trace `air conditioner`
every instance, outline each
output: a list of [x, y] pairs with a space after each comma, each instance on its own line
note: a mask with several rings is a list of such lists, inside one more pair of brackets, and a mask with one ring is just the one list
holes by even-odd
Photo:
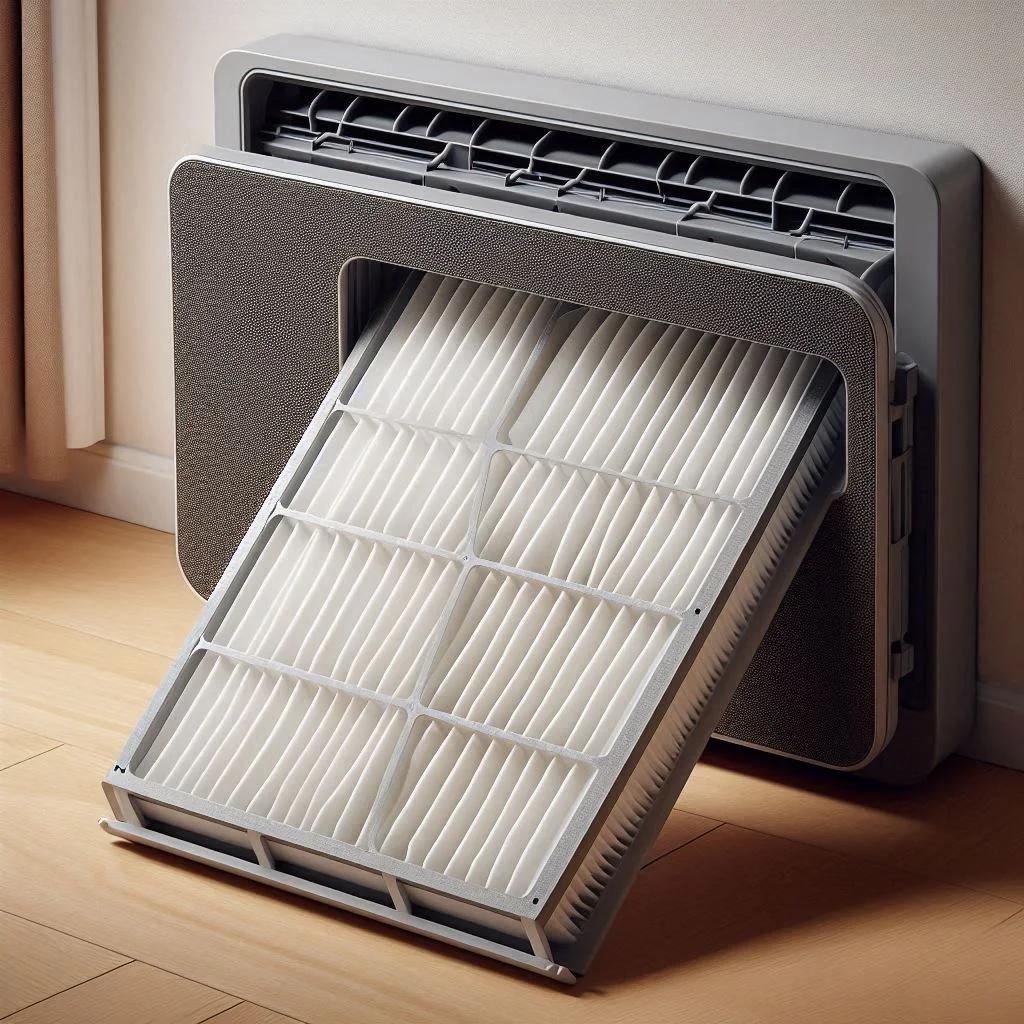
[[974, 671], [979, 189], [975, 157], [949, 146], [302, 38], [278, 37], [225, 56], [217, 69], [217, 146], [180, 162], [170, 177], [179, 559], [186, 578], [209, 603], [104, 785], [114, 814], [107, 831], [570, 982], [584, 971], [710, 736], [897, 783], [920, 779], [964, 738], [972, 720]]

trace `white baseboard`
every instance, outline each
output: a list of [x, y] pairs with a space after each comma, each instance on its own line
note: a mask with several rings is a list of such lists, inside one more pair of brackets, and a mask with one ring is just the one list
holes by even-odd
[[174, 533], [175, 515], [173, 461], [171, 457], [157, 455], [134, 448], [102, 442], [89, 448], [69, 450], [69, 474], [65, 480], [54, 482], [40, 482], [17, 476], [0, 476], [0, 488], [74, 507], [170, 533]]
[[971, 736], [960, 752], [967, 756], [1018, 770], [1024, 771], [1024, 688], [1013, 690], [979, 682], [975, 727]]

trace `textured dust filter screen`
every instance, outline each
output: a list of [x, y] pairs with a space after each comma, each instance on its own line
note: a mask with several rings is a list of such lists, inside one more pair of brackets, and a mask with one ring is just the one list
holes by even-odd
[[[424, 276], [364, 354], [362, 373], [340, 379], [210, 603], [197, 633], [159, 696], [128, 762], [136, 796], [349, 864], [407, 915], [447, 897], [446, 915], [473, 930], [522, 936], [525, 919], [533, 953], [576, 941], [692, 733], [794, 531], [825, 479], [842, 438], [843, 416], [835, 371], [814, 357], [447, 278]], [[256, 848], [265, 867], [275, 867], [265, 844]]]

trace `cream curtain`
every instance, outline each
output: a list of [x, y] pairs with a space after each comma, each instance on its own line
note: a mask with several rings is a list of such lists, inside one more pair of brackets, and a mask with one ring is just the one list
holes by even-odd
[[67, 473], [67, 448], [91, 445], [103, 438], [102, 280], [101, 273], [97, 46], [95, 0], [0, 0], [0, 473], [21, 473], [37, 479], [59, 479]]

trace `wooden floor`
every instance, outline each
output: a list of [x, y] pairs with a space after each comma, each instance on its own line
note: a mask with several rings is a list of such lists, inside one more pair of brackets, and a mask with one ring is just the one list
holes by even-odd
[[12, 1023], [271, 1024], [293, 1018], [309, 1022], [659, 1022], [964, 1022], [1024, 1023], [1024, 775], [956, 758], [914, 791], [888, 790], [724, 748], [711, 751], [699, 767], [588, 977], [572, 990], [149, 851], [112, 841], [95, 825], [105, 808], [99, 784], [201, 606], [178, 576], [170, 537], [108, 519], [0, 493], [0, 1018]]

